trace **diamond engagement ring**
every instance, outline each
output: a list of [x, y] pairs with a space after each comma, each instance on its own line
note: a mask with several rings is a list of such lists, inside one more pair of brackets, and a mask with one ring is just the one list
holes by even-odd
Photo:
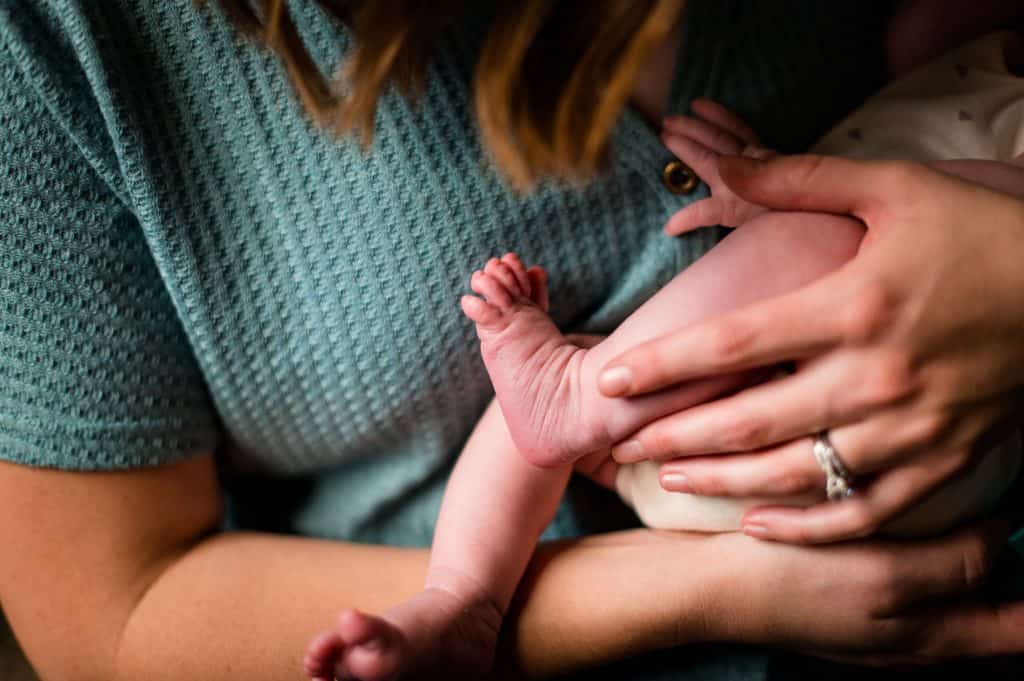
[[828, 438], [827, 431], [817, 434], [814, 440], [813, 451], [816, 461], [826, 476], [826, 492], [828, 500], [835, 502], [853, 495], [852, 478], [849, 472], [840, 459], [838, 453]]

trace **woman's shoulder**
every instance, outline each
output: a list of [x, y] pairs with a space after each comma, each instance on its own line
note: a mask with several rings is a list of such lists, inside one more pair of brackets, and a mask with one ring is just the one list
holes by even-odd
[[[160, 79], [158, 64], [174, 63], [173, 45], [202, 21], [201, 10], [189, 2], [155, 3], [135, 3], [119, 0], [96, 2], [89, 0], [8, 0], [0, 4], [0, 78], [9, 94], [0, 105], [0, 111], [37, 105], [48, 114], [46, 128], [71, 138], [85, 159], [113, 191], [122, 196], [127, 192], [119, 176], [118, 139], [113, 134], [125, 119], [121, 96], [137, 82]], [[201, 44], [193, 42], [193, 47], [199, 51]]]
[[218, 435], [202, 378], [140, 226], [128, 179], [134, 169], [125, 163], [124, 136], [119, 147], [111, 130], [127, 118], [114, 99], [117, 72], [131, 65], [103, 60], [116, 52], [110, 45], [127, 38], [104, 19], [130, 19], [111, 2], [66, 2], [0, 2], [0, 164], [0, 322], [0, 393], [3, 397], [5, 418], [0, 420], [0, 459], [35, 465], [80, 470], [126, 468], [165, 462], [212, 448]]

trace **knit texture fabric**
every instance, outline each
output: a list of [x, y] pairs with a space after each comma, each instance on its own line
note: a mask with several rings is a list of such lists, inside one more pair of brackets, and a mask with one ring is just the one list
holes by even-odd
[[[705, 195], [673, 196], [660, 182], [668, 154], [647, 122], [627, 110], [614, 135], [614, 163], [606, 174], [581, 191], [550, 183], [525, 198], [511, 193], [486, 161], [474, 130], [467, 89], [480, 36], [466, 29], [447, 36], [430, 70], [428, 90], [416, 106], [391, 93], [381, 101], [373, 148], [367, 155], [351, 140], [336, 140], [309, 124], [277, 60], [241, 38], [212, 5], [197, 9], [190, 0], [0, 0], [0, 459], [71, 470], [107, 470], [156, 465], [215, 450], [233, 490], [236, 523], [362, 541], [428, 544], [443, 483], [454, 457], [492, 394], [471, 326], [458, 310], [471, 272], [491, 256], [511, 250], [550, 269], [553, 315], [566, 331], [609, 331], [647, 297], [711, 246], [719, 235], [709, 230], [677, 240], [664, 237], [659, 228], [682, 204]], [[878, 85], [882, 70], [880, 39], [884, 3], [796, 1], [692, 0], [671, 106], [683, 110], [695, 95], [714, 96], [745, 114], [770, 143], [788, 150], [807, 144]], [[302, 33], [323, 70], [333, 71], [349, 40], [346, 32], [307, 0], [290, 2]], [[561, 535], [602, 526], [580, 522], [588, 503], [571, 496], [552, 532]]]

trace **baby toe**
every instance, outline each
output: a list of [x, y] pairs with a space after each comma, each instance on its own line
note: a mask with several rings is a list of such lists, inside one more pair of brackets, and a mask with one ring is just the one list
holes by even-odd
[[485, 273], [494, 278], [508, 291], [511, 296], [518, 296], [522, 295], [519, 283], [512, 269], [502, 261], [495, 259], [491, 259], [485, 268]]
[[471, 287], [473, 291], [486, 299], [488, 303], [501, 307], [509, 307], [512, 303], [512, 298], [507, 288], [495, 277], [485, 272], [478, 272], [473, 275], [471, 282]]
[[527, 273], [527, 269], [517, 255], [511, 252], [504, 255], [501, 260], [512, 272], [516, 278], [522, 296], [532, 299], [532, 287]]

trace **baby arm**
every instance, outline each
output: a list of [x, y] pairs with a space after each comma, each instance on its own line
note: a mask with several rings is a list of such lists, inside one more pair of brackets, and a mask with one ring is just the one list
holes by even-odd
[[350, 609], [341, 613], [337, 627], [320, 635], [312, 643], [304, 664], [312, 679], [357, 678], [366, 681], [389, 679], [431, 669], [445, 669], [446, 678], [483, 678], [492, 665], [502, 621], [540, 535], [553, 516], [571, 472], [569, 468], [543, 469], [532, 466], [517, 453], [496, 404], [491, 405], [478, 423], [457, 462], [447, 486], [437, 525], [424, 590], [378, 617]]

